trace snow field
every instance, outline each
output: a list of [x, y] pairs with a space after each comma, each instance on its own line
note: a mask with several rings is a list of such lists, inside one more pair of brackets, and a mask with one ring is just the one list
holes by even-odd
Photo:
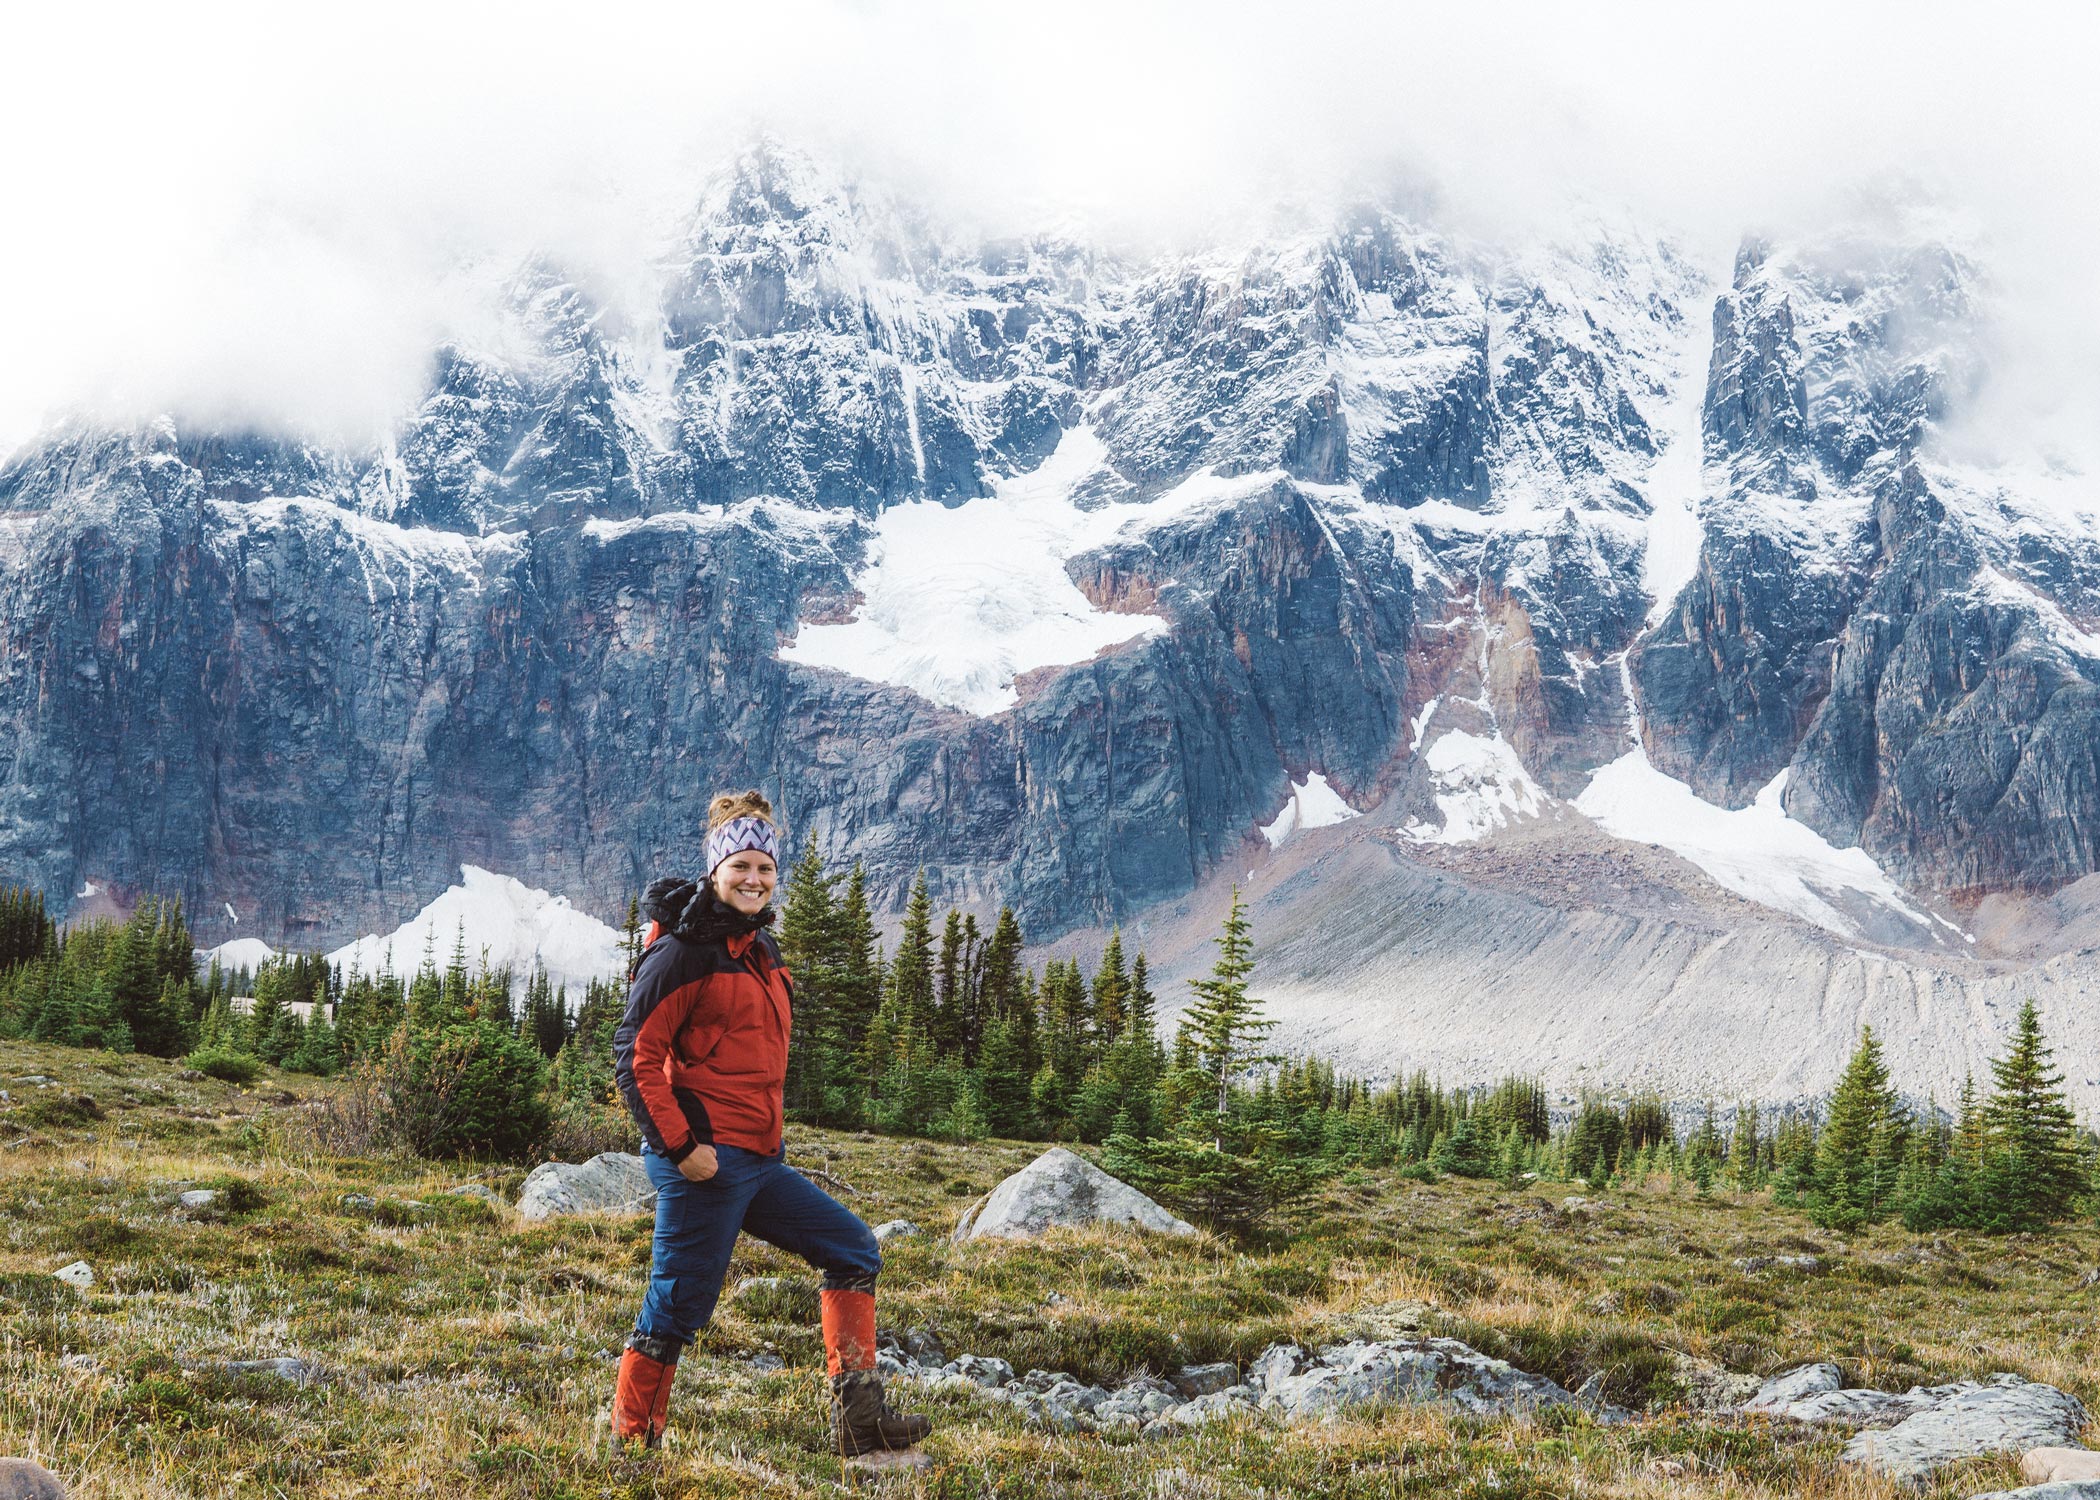
[[1498, 734], [1491, 737], [1450, 729], [1433, 742], [1423, 756], [1433, 778], [1434, 797], [1443, 821], [1440, 829], [1413, 818], [1402, 829], [1403, 836], [1414, 843], [1455, 845], [1477, 841], [1521, 818], [1539, 816], [1552, 801], [1531, 778], [1514, 751]]
[[1703, 801], [1687, 785], [1653, 767], [1639, 746], [1597, 771], [1573, 805], [1615, 838], [1661, 845], [1693, 863], [1724, 888], [1753, 901], [1799, 916], [1843, 937], [1857, 940], [1860, 929], [1827, 899], [1839, 893], [1854, 893], [1920, 924], [1930, 921], [1862, 848], [1838, 849], [1809, 827], [1788, 817], [1780, 803], [1788, 772], [1774, 778], [1747, 808], [1731, 810]]
[[413, 974], [428, 951], [441, 966], [447, 962], [463, 929], [470, 969], [485, 961], [490, 968], [510, 967], [516, 981], [530, 977], [536, 964], [545, 968], [552, 983], [566, 986], [575, 1000], [590, 980], [614, 977], [625, 972], [620, 933], [557, 896], [472, 865], [461, 866], [462, 880], [389, 935], [368, 935], [326, 955], [331, 963], [371, 974], [386, 966], [399, 975]]
[[804, 624], [781, 658], [910, 689], [933, 703], [987, 718], [1016, 705], [1015, 677], [1036, 668], [1084, 661], [1108, 647], [1165, 629], [1159, 616], [1103, 612], [1082, 594], [1064, 570], [1067, 559], [1104, 544], [1133, 524], [1153, 524], [1200, 506], [1260, 491], [1280, 476], [1264, 473], [1225, 480], [1204, 471], [1149, 504], [1082, 510], [1070, 498], [1077, 484], [1106, 467], [1106, 449], [1090, 426], [1068, 429], [1054, 453], [1035, 471], [996, 482], [993, 493], [950, 508], [928, 500], [895, 506], [878, 519], [867, 565], [854, 581], [864, 600], [852, 619], [842, 624]]
[[1292, 783], [1291, 794], [1277, 818], [1261, 830], [1272, 848], [1279, 847], [1298, 830], [1331, 826], [1362, 816], [1357, 810], [1349, 806], [1329, 784], [1322, 772], [1312, 772], [1304, 783]]

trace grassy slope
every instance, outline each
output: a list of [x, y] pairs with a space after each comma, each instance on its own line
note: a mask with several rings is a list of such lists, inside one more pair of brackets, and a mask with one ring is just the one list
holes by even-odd
[[[671, 1445], [657, 1460], [609, 1457], [602, 1443], [615, 1351], [636, 1309], [650, 1249], [648, 1221], [575, 1220], [524, 1228], [503, 1210], [444, 1192], [472, 1170], [312, 1156], [297, 1146], [300, 1103], [326, 1086], [276, 1074], [244, 1091], [141, 1058], [0, 1043], [0, 1225], [0, 1450], [40, 1456], [86, 1497], [419, 1495], [574, 1496], [804, 1495], [837, 1492], [842, 1470], [818, 1448], [823, 1390], [815, 1329], [730, 1305], [680, 1372]], [[1889, 1486], [1833, 1464], [1838, 1437], [1701, 1415], [1685, 1406], [1679, 1353], [1762, 1374], [1808, 1358], [1839, 1358], [1851, 1382], [1895, 1386], [2009, 1369], [2100, 1401], [2094, 1295], [2076, 1283], [2100, 1258], [2100, 1233], [2002, 1241], [1884, 1231], [1839, 1240], [1770, 1205], [1620, 1193], [1587, 1215], [1560, 1212], [1557, 1194], [1453, 1182], [1428, 1187], [1363, 1173], [1333, 1185], [1307, 1235], [1274, 1254], [1097, 1234], [1030, 1246], [951, 1248], [940, 1235], [969, 1201], [1041, 1148], [1008, 1142], [952, 1147], [797, 1130], [790, 1155], [859, 1189], [848, 1201], [871, 1222], [907, 1216], [936, 1233], [890, 1246], [883, 1324], [932, 1327], [948, 1347], [1107, 1379], [1140, 1365], [1252, 1356], [1269, 1342], [1375, 1330], [1392, 1303], [1427, 1302], [1430, 1324], [1572, 1385], [1601, 1368], [1615, 1400], [1659, 1407], [1632, 1427], [1491, 1422], [1402, 1408], [1323, 1428], [1236, 1427], [1161, 1442], [1040, 1434], [978, 1397], [909, 1395], [938, 1421], [930, 1475], [869, 1482], [902, 1494], [1135, 1494], [1165, 1500], [1254, 1495], [1892, 1496]], [[223, 1370], [226, 1361], [282, 1355], [318, 1360], [330, 1378], [309, 1388]], [[193, 1222], [170, 1206], [181, 1185], [234, 1186], [253, 1204]], [[2014, 1463], [1993, 1458], [1942, 1475], [1931, 1494], [1964, 1496], [2013, 1481]], [[1830, 1259], [1824, 1275], [1737, 1272], [1735, 1257], [1815, 1249]], [[810, 1279], [797, 1263], [747, 1239], [730, 1273]], [[77, 1257], [96, 1267], [96, 1287], [76, 1295], [47, 1274]], [[52, 1101], [85, 1092], [106, 1118], [68, 1118]], [[786, 1371], [758, 1374], [740, 1357], [767, 1348], [786, 1356]], [[499, 1168], [480, 1177], [508, 1201], [523, 1172]], [[43, 1090], [11, 1081], [28, 1073], [61, 1081]]]

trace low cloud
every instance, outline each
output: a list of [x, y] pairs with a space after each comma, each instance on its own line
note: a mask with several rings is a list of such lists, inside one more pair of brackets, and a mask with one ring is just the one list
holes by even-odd
[[759, 127], [848, 162], [965, 226], [993, 234], [1069, 226], [1140, 251], [1217, 242], [1396, 183], [1430, 196], [1450, 224], [1490, 237], [1542, 233], [1579, 197], [1673, 227], [1720, 267], [1743, 231], [1814, 232], [1859, 185], [1913, 179], [1975, 228], [2002, 306], [1989, 398], [2009, 431], [2025, 423], [2074, 445], [2100, 429], [2100, 383], [2090, 371], [2100, 305], [2088, 268], [2099, 227], [2100, 114], [2079, 74], [2095, 24], [1936, 5], [1487, 5], [1413, 15], [1386, 3], [1075, 3], [1053, 8], [791, 0], [763, 7], [342, 6], [107, 9], [52, 7], [16, 28], [18, 82], [0, 101], [9, 152], [0, 169], [12, 229], [0, 249], [14, 303], [0, 376], [0, 449], [65, 410], [125, 420], [156, 411], [350, 441], [381, 431], [414, 399], [432, 344], [474, 326], [506, 268], [541, 249], [614, 290], [635, 292], [676, 213], [724, 151]]

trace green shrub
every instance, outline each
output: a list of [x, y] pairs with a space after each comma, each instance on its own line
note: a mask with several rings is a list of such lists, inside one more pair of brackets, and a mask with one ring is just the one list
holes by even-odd
[[12, 1119], [15, 1124], [31, 1128], [52, 1129], [76, 1128], [104, 1119], [104, 1113], [91, 1096], [86, 1094], [71, 1095], [55, 1091], [45, 1091], [32, 1096], [13, 1110]]
[[261, 1075], [264, 1065], [255, 1057], [228, 1049], [215, 1047], [200, 1049], [190, 1054], [185, 1060], [188, 1067], [218, 1080], [239, 1085], [249, 1084]]
[[536, 1045], [491, 1022], [468, 1020], [424, 1031], [397, 1030], [382, 1051], [355, 1066], [345, 1084], [311, 1123], [320, 1144], [337, 1154], [368, 1154], [404, 1150], [420, 1156], [440, 1158], [480, 1156], [523, 1161], [547, 1138], [551, 1121], [546, 1058]]
[[270, 1200], [265, 1191], [248, 1178], [229, 1173], [223, 1173], [199, 1180], [194, 1184], [195, 1188], [217, 1192], [220, 1196], [212, 1206], [215, 1211], [224, 1214], [238, 1214], [254, 1212], [267, 1205]]

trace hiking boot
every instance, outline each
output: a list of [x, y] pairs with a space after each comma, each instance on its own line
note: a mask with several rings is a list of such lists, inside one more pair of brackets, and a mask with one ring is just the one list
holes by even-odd
[[665, 1431], [676, 1364], [682, 1348], [676, 1341], [636, 1333], [630, 1336], [621, 1361], [612, 1415], [612, 1436], [619, 1444], [638, 1443], [651, 1450], [660, 1446]]
[[873, 1370], [855, 1370], [833, 1376], [830, 1430], [832, 1446], [840, 1455], [851, 1456], [877, 1451], [906, 1449], [927, 1437], [932, 1425], [926, 1417], [898, 1413], [888, 1408], [879, 1374]]

